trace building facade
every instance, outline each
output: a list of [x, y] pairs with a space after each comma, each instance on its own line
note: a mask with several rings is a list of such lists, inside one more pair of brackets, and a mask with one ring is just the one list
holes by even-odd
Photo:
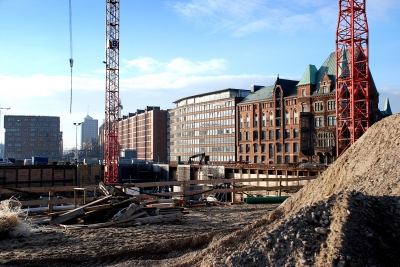
[[236, 160], [235, 132], [236, 119], [235, 112], [236, 104], [249, 94], [250, 90], [228, 88], [221, 90], [208, 93], [191, 96], [180, 99], [174, 102], [176, 107], [168, 112], [169, 153], [171, 162], [186, 161], [192, 156], [204, 153], [210, 163], [219, 163], [232, 161]]
[[238, 152], [237, 157], [238, 161], [252, 163], [275, 164], [280, 164], [286, 162], [298, 162], [300, 157], [299, 148], [299, 111], [297, 105], [297, 90], [296, 85], [299, 81], [281, 79], [278, 77], [274, 85], [268, 86], [253, 86], [252, 93], [237, 105], [238, 121], [237, 150]]
[[161, 110], [160, 107], [146, 106], [144, 110], [138, 110], [134, 113], [130, 113], [126, 116], [119, 119], [118, 124], [118, 139], [121, 150], [136, 150], [137, 154], [137, 159], [141, 160], [157, 162], [167, 162], [167, 110]]
[[[307, 162], [329, 164], [337, 158], [336, 151], [336, 68], [335, 53], [331, 53], [319, 69], [312, 65], [308, 66], [300, 81], [285, 80], [278, 77], [274, 85], [265, 87], [259, 86], [255, 88], [252, 93], [237, 106], [239, 119], [237, 140], [238, 146], [238, 160], [253, 163], [277, 164]], [[379, 95], [371, 77], [370, 86], [370, 110], [372, 120], [371, 125], [382, 117], [378, 107]]]
[[87, 115], [81, 125], [81, 148], [83, 149], [85, 145], [85, 143], [92, 143], [92, 140], [98, 138], [98, 120], [94, 119], [88, 115]]
[[63, 139], [62, 133], [60, 130], [60, 117], [50, 116], [36, 116], [14, 115], [4, 115], [5, 139], [5, 147], [4, 156], [7, 157], [19, 159], [27, 159], [36, 156], [47, 157], [51, 161], [57, 161], [62, 159]]

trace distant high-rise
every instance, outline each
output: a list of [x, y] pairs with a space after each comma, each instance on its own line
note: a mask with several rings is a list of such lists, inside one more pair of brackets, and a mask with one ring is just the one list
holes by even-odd
[[81, 148], [85, 142], [90, 141], [90, 143], [93, 138], [97, 139], [98, 137], [98, 120], [94, 119], [88, 115], [84, 118], [84, 122], [82, 122], [81, 129]]

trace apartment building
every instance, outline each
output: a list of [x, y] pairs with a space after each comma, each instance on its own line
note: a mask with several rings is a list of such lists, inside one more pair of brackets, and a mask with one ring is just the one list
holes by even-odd
[[219, 163], [232, 161], [236, 160], [235, 128], [236, 122], [236, 104], [242, 100], [250, 93], [250, 90], [229, 88], [202, 94], [185, 97], [174, 102], [176, 107], [168, 112], [169, 153], [171, 162], [187, 161], [190, 156], [205, 153], [210, 163]]
[[63, 141], [62, 133], [60, 130], [60, 117], [50, 116], [37, 116], [15, 115], [4, 115], [5, 141], [5, 147], [4, 156], [12, 158], [21, 159], [31, 158], [33, 156], [37, 156], [48, 157], [50, 161], [56, 161], [61, 160], [62, 155]]
[[118, 124], [118, 139], [121, 149], [126, 150], [136, 150], [137, 154], [137, 159], [142, 160], [158, 162], [167, 162], [167, 110], [162, 110], [156, 106], [147, 106], [142, 110], [138, 110], [134, 113], [131, 113], [119, 119]]
[[[302, 162], [303, 161], [328, 164], [332, 163], [336, 157], [336, 66], [335, 53], [331, 53], [318, 70], [315, 65], [308, 65], [300, 81], [288, 80], [278, 78], [273, 86], [258, 86], [254, 87], [251, 94], [238, 104], [237, 111], [239, 117], [238, 144], [238, 160], [256, 163], [277, 164]], [[370, 108], [371, 118], [370, 125], [382, 118], [378, 107], [379, 95], [371, 77], [370, 84]]]

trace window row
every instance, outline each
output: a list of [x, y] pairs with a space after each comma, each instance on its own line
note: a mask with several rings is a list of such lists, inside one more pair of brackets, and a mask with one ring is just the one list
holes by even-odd
[[[260, 133], [261, 137], [260, 135], [261, 140], [278, 140], [282, 138], [282, 131], [279, 129], [276, 130], [262, 131]], [[251, 132], [240, 132], [239, 135], [239, 141], [254, 141], [259, 139], [259, 132], [257, 131], [253, 131], [251, 137]], [[296, 127], [295, 129], [285, 129], [284, 134], [284, 138], [287, 139], [294, 138], [298, 138], [299, 136], [299, 131]]]
[[[263, 155], [260, 157], [256, 155], [253, 157], [253, 161], [252, 162], [250, 156], [244, 156], [246, 157], [240, 156], [239, 157], [239, 161], [245, 161], [249, 163], [266, 163], [267, 159], [267, 157]], [[299, 161], [299, 157], [295, 155], [294, 157], [293, 155], [293, 161], [291, 162], [291, 157], [289, 156], [285, 156], [283, 157], [279, 155], [278, 157], [277, 155], [277, 164], [289, 163], [298, 163]], [[273, 161], [269, 160], [268, 164], [273, 164]], [[284, 162], [282, 161], [284, 158]]]
[[[299, 144], [297, 143], [285, 143], [283, 146], [281, 143], [277, 143], [275, 148], [274, 149], [274, 144], [268, 144], [268, 153], [270, 158], [274, 157], [275, 152], [280, 153], [280, 152], [291, 153], [291, 152], [295, 153], [299, 152]], [[259, 146], [258, 144], [254, 144], [250, 145], [251, 144], [245, 144], [247, 145], [240, 144], [239, 147], [239, 153], [252, 153], [250, 152], [256, 153], [260, 152], [263, 153], [267, 153], [267, 144], [262, 144]]]

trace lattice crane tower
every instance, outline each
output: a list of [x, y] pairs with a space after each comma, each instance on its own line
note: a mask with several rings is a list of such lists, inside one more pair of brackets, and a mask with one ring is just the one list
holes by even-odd
[[105, 112], [104, 137], [104, 183], [118, 183], [118, 157], [119, 153], [118, 134], [118, 119], [120, 106], [119, 95], [119, 49], [120, 17], [120, 5], [119, 0], [106, 0], [106, 83]]
[[339, 0], [339, 16], [336, 37], [336, 75], [337, 79], [336, 84], [336, 112], [337, 124], [336, 128], [337, 140], [337, 156], [340, 156], [344, 151], [358, 140], [361, 136], [370, 126], [371, 108], [369, 90], [369, 77], [368, 40], [369, 36], [366, 12], [366, 0]]

